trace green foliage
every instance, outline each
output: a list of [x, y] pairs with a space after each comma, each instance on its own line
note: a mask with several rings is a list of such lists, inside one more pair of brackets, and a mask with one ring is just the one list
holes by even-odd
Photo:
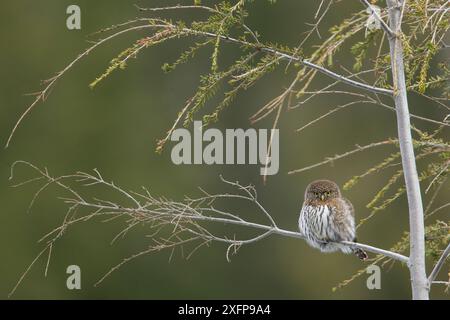
[[195, 43], [195, 45], [190, 47], [189, 49], [182, 53], [178, 59], [173, 63], [172, 64], [166, 63], [163, 64], [162, 69], [164, 72], [168, 73], [174, 70], [178, 66], [182, 64], [187, 63], [190, 59], [194, 58], [196, 53], [202, 48], [212, 43], [212, 40], [208, 40], [200, 43]]
[[116, 70], [119, 68], [121, 69], [125, 69], [126, 67], [126, 62], [123, 61], [125, 57], [132, 55], [137, 53], [138, 48], [138, 44], [136, 44], [131, 47], [126, 49], [120, 53], [117, 57], [112, 60], [111, 61], [109, 66], [103, 74], [102, 74], [93, 81], [89, 86], [93, 90], [98, 84], [109, 76]]
[[[385, 158], [382, 162], [371, 168], [364, 173], [353, 177], [343, 185], [344, 190], [348, 190], [358, 183], [361, 179], [366, 177], [371, 174], [375, 174], [391, 165], [392, 162], [397, 161], [400, 157], [400, 152], [392, 153], [389, 157]], [[369, 204], [368, 207], [370, 207]]]
[[[115, 70], [120, 69], [125, 69], [127, 64], [128, 60], [132, 58], [136, 58], [139, 52], [144, 49], [164, 42], [175, 37], [180, 37], [186, 34], [182, 31], [182, 25], [180, 28], [168, 27], [150, 37], [146, 37], [139, 40], [135, 42], [132, 47], [128, 48], [124, 50], [115, 58], [111, 60], [110, 65], [103, 74], [98, 77], [89, 85], [91, 89], [95, 88], [98, 84], [112, 74]], [[149, 21], [150, 24], [156, 22], [152, 21]]]
[[354, 70], [358, 72], [362, 69], [364, 61], [367, 55], [369, 49], [371, 45], [375, 43], [378, 37], [381, 33], [381, 32], [376, 30], [371, 32], [370, 32], [364, 41], [358, 42], [352, 46], [350, 51], [354, 55], [355, 59], [355, 63], [353, 67]]
[[423, 93], [430, 88], [430, 79], [435, 88], [438, 87], [444, 88], [449, 86], [443, 79], [449, 79], [449, 72], [442, 72], [440, 80], [435, 82], [437, 75], [430, 75], [430, 70], [434, 58], [439, 52], [442, 47], [442, 40], [448, 32], [450, 25], [450, 21], [447, 10], [430, 11], [429, 8], [445, 8], [445, 1], [437, 0], [431, 1], [417, 0], [408, 2], [408, 13], [404, 20], [404, 24], [409, 32], [402, 35], [402, 40], [405, 47], [405, 63], [407, 71], [408, 86], [420, 93]]
[[275, 69], [279, 62], [279, 58], [272, 55], [264, 55], [254, 67], [247, 64], [245, 60], [237, 61], [234, 66], [236, 71], [241, 71], [242, 73], [231, 78], [228, 83], [232, 86], [232, 89], [226, 92], [223, 99], [215, 109], [213, 113], [204, 116], [203, 119], [204, 124], [207, 125], [218, 121], [220, 113], [232, 103], [240, 90], [246, 90], [259, 80], [261, 77]]
[[[445, 183], [448, 174], [450, 170], [450, 157], [449, 159], [450, 144], [446, 143], [441, 139], [434, 138], [438, 131], [430, 135], [423, 132], [421, 134], [420, 140], [414, 140], [414, 146], [417, 152], [416, 161], [433, 156], [438, 157], [428, 164], [419, 174], [419, 181], [425, 181], [429, 180], [431, 184], [439, 185]], [[361, 219], [360, 225], [364, 223], [374, 216], [378, 212], [387, 209], [388, 206], [405, 194], [406, 190], [403, 184], [403, 170], [399, 169], [393, 173], [385, 185], [379, 190], [366, 207], [372, 210], [368, 217]], [[363, 178], [367, 178], [369, 175], [377, 173], [382, 170], [386, 170], [397, 167], [401, 165], [399, 151], [391, 154], [378, 164], [371, 167], [361, 174], [353, 177], [344, 184], [344, 189], [347, 190], [353, 187]], [[391, 189], [395, 189], [392, 195], [385, 197]], [[401, 186], [395, 187], [401, 181]]]
[[450, 243], [450, 221], [446, 222], [437, 220], [433, 225], [427, 226], [425, 231], [426, 235], [426, 256], [430, 258], [433, 262], [437, 262], [443, 252], [442, 248], [443, 248]]
[[[442, 254], [443, 250], [450, 241], [450, 221], [445, 222], [438, 220], [425, 228], [425, 240], [426, 248], [425, 252], [427, 257], [431, 259], [433, 263], [437, 262], [437, 261]], [[404, 234], [400, 241], [395, 244], [391, 249], [393, 251], [399, 253], [407, 253], [409, 249], [409, 232], [404, 232]]]
[[[367, 14], [365, 10], [354, 13], [329, 29], [329, 36], [318, 46], [293, 48], [272, 43], [263, 43], [259, 41], [257, 32], [248, 28], [245, 23], [248, 13], [247, 5], [254, 1], [238, 0], [234, 1], [222, 1], [213, 7], [209, 7], [210, 14], [204, 19], [191, 22], [179, 21], [174, 25], [170, 20], [158, 19], [148, 19], [151, 24], [167, 24], [167, 29], [160, 32], [167, 32], [159, 39], [151, 39], [143, 48], [139, 41], [131, 47], [123, 51], [117, 58], [113, 59], [106, 71], [90, 85], [94, 87], [116, 70], [125, 68], [128, 59], [135, 56], [143, 49], [171, 38], [190, 35], [199, 36], [208, 35], [204, 41], [196, 43], [180, 54], [179, 58], [171, 64], [165, 63], [162, 67], [165, 72], [172, 72], [178, 65], [186, 63], [194, 58], [199, 50], [212, 46], [210, 73], [201, 76], [200, 85], [193, 97], [193, 102], [184, 116], [183, 124], [188, 125], [211, 98], [221, 90], [221, 83], [225, 82], [232, 88], [226, 89], [222, 99], [214, 110], [202, 116], [207, 124], [219, 120], [220, 113], [232, 104], [238, 93], [254, 84], [265, 74], [278, 66], [279, 62], [274, 55], [267, 54], [246, 64], [242, 64], [242, 57], [226, 68], [220, 66], [220, 54], [223, 42], [232, 35], [241, 42], [242, 50], [254, 53], [263, 48], [307, 59], [314, 64], [333, 66], [334, 56], [350, 42], [350, 52], [355, 58], [353, 69], [358, 72], [367, 64], [373, 63], [376, 85], [386, 88], [390, 88], [387, 70], [391, 67], [389, 53], [381, 50], [386, 37], [380, 37], [383, 33], [378, 29], [365, 34], [364, 40], [351, 43], [355, 36], [362, 33], [366, 28]], [[405, 62], [407, 73], [408, 85], [411, 89], [423, 93], [429, 88], [440, 89], [448, 85], [448, 67], [441, 68], [440, 74], [430, 74], [430, 66], [440, 47], [439, 41], [448, 28], [448, 22], [439, 14], [426, 18], [425, 2], [416, 0], [411, 2], [411, 8], [404, 16], [404, 24], [411, 30], [401, 36], [405, 49]], [[296, 96], [298, 98], [311, 87], [317, 71], [298, 64], [296, 84], [300, 86]], [[438, 7], [442, 0], [435, 0], [428, 3], [428, 6]], [[375, 57], [371, 57], [371, 48], [377, 49], [377, 43], [380, 43]], [[193, 2], [197, 5], [208, 7], [200, 2]], [[310, 48], [314, 48], [310, 53]]]

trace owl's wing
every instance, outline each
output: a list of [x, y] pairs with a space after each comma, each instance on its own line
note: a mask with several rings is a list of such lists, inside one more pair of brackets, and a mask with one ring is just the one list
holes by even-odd
[[347, 199], [343, 197], [342, 198], [349, 211], [353, 217], [355, 217], [355, 213], [354, 208], [351, 202]]

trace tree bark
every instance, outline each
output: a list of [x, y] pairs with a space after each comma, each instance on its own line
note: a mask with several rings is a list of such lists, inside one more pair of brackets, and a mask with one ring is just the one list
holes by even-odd
[[394, 91], [394, 97], [396, 110], [398, 130], [398, 135], [407, 195], [409, 211], [410, 235], [410, 257], [409, 266], [411, 278], [412, 294], [412, 299], [429, 300], [428, 283], [425, 267], [425, 248], [423, 207], [419, 180], [416, 165], [412, 139], [405, 78], [403, 58], [403, 49], [402, 42], [400, 37], [402, 1], [392, 0], [387, 0], [389, 11], [389, 23], [390, 27], [394, 32], [394, 36], [389, 36], [389, 41]]

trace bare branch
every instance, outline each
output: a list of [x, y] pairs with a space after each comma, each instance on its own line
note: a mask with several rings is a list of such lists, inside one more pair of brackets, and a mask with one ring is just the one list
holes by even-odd
[[[168, 199], [163, 197], [157, 198], [147, 192], [143, 193], [130, 192], [111, 182], [107, 182], [96, 170], [94, 174], [80, 172], [55, 178], [51, 176], [46, 172], [24, 161], [16, 163], [13, 168], [20, 163], [31, 167], [49, 183], [54, 183], [68, 193], [69, 198], [61, 198], [69, 207], [62, 224], [44, 236], [40, 241], [46, 241], [46, 247], [37, 257], [22, 276], [12, 292], [14, 292], [26, 274], [39, 257], [47, 250], [51, 251], [54, 242], [72, 225], [87, 221], [97, 217], [108, 217], [107, 221], [118, 218], [124, 217], [125, 227], [114, 237], [113, 242], [120, 237], [124, 236], [138, 225], [145, 225], [150, 231], [146, 238], [152, 242], [146, 249], [125, 259], [106, 273], [97, 284], [123, 265], [132, 260], [147, 253], [156, 252], [166, 249], [182, 248], [190, 245], [194, 246], [188, 258], [200, 247], [211, 242], [225, 243], [228, 247], [227, 257], [241, 246], [254, 243], [273, 235], [301, 239], [305, 239], [301, 233], [284, 229], [277, 227], [273, 217], [258, 199], [254, 186], [244, 186], [237, 182], [231, 182], [221, 177], [221, 180], [235, 190], [235, 193], [221, 193], [215, 194], [202, 190], [203, 196], [196, 198], [187, 198], [181, 202]], [[239, 214], [223, 210], [212, 205], [222, 199], [228, 203], [232, 200], [243, 201], [256, 207], [256, 212], [265, 216], [271, 224], [263, 224], [254, 222], [250, 219], [244, 218]], [[77, 196], [79, 193], [73, 190], [77, 185], [81, 188], [90, 188], [91, 186], [104, 187], [100, 193], [110, 190], [119, 196], [120, 200], [100, 200], [93, 195], [88, 198]], [[349, 242], [339, 242], [352, 247], [360, 248], [375, 254], [379, 254], [403, 263], [408, 263], [408, 258], [398, 253], [359, 243]], [[249, 236], [245, 238], [236, 238], [236, 233], [230, 236], [213, 234], [207, 227], [212, 224], [224, 224], [231, 227], [247, 228]], [[230, 234], [234, 228], [226, 228], [223, 233]], [[77, 216], [70, 215], [77, 208]], [[129, 200], [136, 206], [128, 207]], [[48, 269], [49, 257], [46, 264]]]
[[450, 254], [450, 242], [447, 247], [444, 251], [436, 264], [433, 269], [428, 279], [428, 280], [430, 287], [432, 283], [433, 283], [439, 272], [443, 266], [446, 260]]
[[[27, 115], [31, 112], [38, 103], [44, 101], [51, 90], [59, 79], [76, 64], [83, 58], [95, 49], [101, 45], [116, 37], [125, 33], [142, 29], [149, 28], [163, 28], [168, 26], [166, 25], [151, 25], [147, 24], [145, 25], [141, 25], [128, 28], [117, 32], [97, 42], [79, 55], [72, 61], [62, 70], [58, 72], [55, 76], [46, 81], [45, 80], [46, 86], [42, 91], [38, 93], [35, 99], [31, 105], [24, 111], [12, 129], [5, 146], [6, 149], [8, 147], [15, 133], [19, 126]], [[147, 21], [149, 20], [145, 19]]]

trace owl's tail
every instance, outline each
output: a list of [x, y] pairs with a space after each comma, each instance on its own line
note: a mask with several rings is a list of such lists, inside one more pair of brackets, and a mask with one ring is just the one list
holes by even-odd
[[368, 257], [367, 253], [363, 250], [359, 248], [354, 248], [352, 249], [354, 254], [361, 260], [365, 261]]

